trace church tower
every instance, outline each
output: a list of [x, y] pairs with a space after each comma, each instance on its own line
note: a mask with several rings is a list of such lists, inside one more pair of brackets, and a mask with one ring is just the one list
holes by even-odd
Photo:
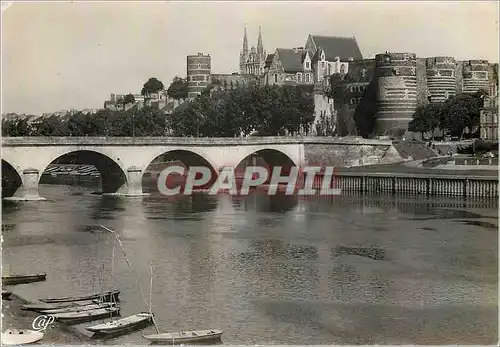
[[259, 25], [259, 33], [257, 45], [256, 49], [254, 45], [249, 51], [248, 45], [247, 32], [246, 26], [245, 26], [243, 42], [243, 49], [240, 53], [240, 74], [248, 74], [257, 76], [261, 76], [264, 71], [265, 62], [266, 58], [266, 53], [263, 44], [261, 29]]
[[248, 59], [249, 52], [248, 49], [248, 45], [247, 32], [246, 25], [244, 29], [243, 47], [242, 51], [240, 53], [240, 74], [245, 74], [246, 72], [246, 70], [245, 65]]
[[262, 41], [262, 37], [261, 28], [259, 25], [259, 32], [257, 48], [257, 52], [260, 56], [261, 55], [264, 53], [264, 49]]

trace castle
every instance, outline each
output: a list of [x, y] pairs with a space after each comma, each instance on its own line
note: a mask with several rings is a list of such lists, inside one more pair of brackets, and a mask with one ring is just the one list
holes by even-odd
[[480, 90], [495, 91], [499, 81], [495, 71], [499, 64], [492, 64], [485, 60], [473, 60], [459, 61], [452, 57], [443, 56], [423, 58], [418, 58], [415, 53], [392, 53], [387, 52], [375, 55], [375, 59], [365, 59], [351, 62], [348, 73], [341, 76], [342, 80], [337, 87], [340, 92], [334, 102], [338, 116], [351, 123], [355, 112], [373, 113], [375, 121], [374, 128], [374, 135], [388, 135], [404, 132], [412, 118], [417, 107], [427, 103], [442, 102], [459, 93], [474, 93]]
[[[374, 59], [364, 59], [355, 37], [324, 36], [309, 34], [303, 47], [291, 48], [276, 48], [273, 53], [267, 54], [264, 48], [261, 27], [259, 27], [257, 46], [249, 49], [247, 31], [245, 26], [243, 37], [243, 47], [239, 54], [239, 73], [215, 74], [211, 72], [211, 57], [202, 53], [187, 56], [187, 69], [188, 99], [192, 99], [209, 85], [215, 85], [221, 88], [228, 88], [257, 83], [263, 85], [314, 85], [314, 95], [316, 119], [321, 115], [336, 117], [336, 124], [353, 125], [355, 112], [365, 115], [374, 114], [375, 123], [374, 135], [388, 135], [405, 131], [417, 107], [429, 102], [442, 102], [459, 93], [473, 93], [481, 89], [490, 90], [498, 85], [497, 65], [484, 60], [457, 61], [452, 57], [441, 57], [418, 58], [415, 53], [386, 53], [377, 54]], [[338, 86], [342, 92], [332, 99], [327, 98], [325, 91], [332, 88], [330, 80], [332, 75], [340, 76]], [[488, 135], [496, 132], [497, 117], [493, 111], [488, 113], [494, 115], [481, 123], [489, 124]], [[356, 129], [345, 129], [339, 133], [353, 133]], [[107, 103], [115, 105], [117, 101], [113, 100]]]

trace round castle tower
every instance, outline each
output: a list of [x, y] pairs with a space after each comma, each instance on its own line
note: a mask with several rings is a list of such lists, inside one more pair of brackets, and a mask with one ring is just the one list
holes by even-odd
[[394, 130], [402, 129], [406, 129], [417, 107], [417, 88], [416, 65], [416, 54], [412, 53], [386, 53], [375, 55], [376, 67], [377, 89], [377, 108], [375, 116], [375, 134], [382, 135], [386, 134]]
[[188, 99], [200, 94], [210, 83], [211, 67], [211, 59], [210, 55], [205, 55], [202, 53], [198, 53], [198, 55], [191, 55], [187, 56], [187, 72], [188, 94]]
[[489, 75], [488, 77], [489, 64], [487, 60], [471, 60], [463, 62], [463, 93], [474, 93], [480, 90], [480, 89], [489, 90]]
[[434, 103], [437, 102], [445, 102], [448, 98], [456, 95], [456, 63], [454, 57], [431, 57], [426, 59], [426, 70], [428, 91], [429, 91], [430, 102]]

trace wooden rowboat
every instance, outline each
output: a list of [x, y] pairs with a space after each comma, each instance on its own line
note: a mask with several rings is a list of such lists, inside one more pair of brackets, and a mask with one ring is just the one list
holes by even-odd
[[1, 334], [1, 345], [19, 345], [33, 343], [38, 341], [43, 338], [44, 334], [40, 332], [31, 330], [13, 329], [9, 329]]
[[29, 283], [41, 281], [45, 281], [46, 279], [46, 273], [38, 273], [40, 274], [18, 275], [12, 275], [4, 276], [2, 277], [2, 281], [3, 285], [12, 285]]
[[120, 308], [118, 307], [111, 307], [109, 308], [104, 308], [92, 310], [79, 311], [75, 311], [71, 312], [50, 314], [49, 316], [53, 317], [59, 321], [71, 324], [78, 323], [95, 320], [108, 317], [119, 314]]
[[188, 331], [147, 335], [142, 337], [153, 343], [161, 343], [178, 344], [196, 342], [202, 342], [215, 341], [220, 340], [223, 332], [220, 330], [213, 329], [215, 330], [208, 330]]
[[67, 307], [51, 309], [41, 310], [39, 312], [44, 314], [51, 315], [56, 313], [60, 313], [77, 312], [93, 310], [103, 308], [107, 308], [115, 306], [115, 304], [113, 303], [92, 303], [94, 304], [82, 305], [76, 305]]
[[137, 314], [117, 320], [85, 328], [90, 331], [101, 334], [115, 334], [121, 332], [129, 331], [146, 325], [151, 323], [153, 315], [145, 312], [142, 312]]
[[48, 303], [62, 303], [67, 302], [86, 301], [98, 299], [104, 302], [119, 301], [119, 297], [120, 291], [118, 290], [110, 290], [112, 291], [107, 291], [85, 295], [68, 297], [55, 298], [51, 298], [39, 299], [40, 301]]
[[39, 311], [57, 309], [63, 308], [84, 306], [89, 304], [93, 304], [95, 302], [88, 301], [90, 302], [77, 302], [55, 303], [38, 303], [34, 302], [22, 305], [20, 308], [24, 310]]
[[2, 299], [8, 299], [12, 293], [12, 292], [6, 290], [2, 290]]

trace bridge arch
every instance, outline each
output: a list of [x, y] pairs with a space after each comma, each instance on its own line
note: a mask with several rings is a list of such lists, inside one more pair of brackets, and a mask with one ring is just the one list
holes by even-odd
[[22, 175], [19, 171], [15, 169], [15, 167], [5, 160], [3, 158], [1, 163], [2, 167], [2, 198], [6, 197], [10, 197], [14, 195], [18, 189], [22, 186]]
[[83, 165], [91, 165], [95, 167], [100, 174], [101, 177], [102, 193], [116, 193], [121, 191], [128, 183], [126, 172], [122, 166], [105, 154], [94, 150], [83, 149], [81, 150], [71, 150], [59, 155], [41, 168], [39, 182], [43, 174], [49, 165], [58, 164]]
[[242, 174], [247, 166], [261, 166], [267, 168], [269, 173], [268, 181], [270, 180], [273, 167], [280, 166], [282, 169], [282, 175], [288, 175], [292, 167], [298, 167], [297, 163], [287, 154], [280, 150], [276, 149], [265, 148], [256, 151], [249, 154], [238, 163], [235, 170], [238, 174]]
[[180, 185], [182, 186], [187, 174], [187, 168], [194, 166], [201, 166], [209, 168], [211, 175], [209, 182], [202, 188], [208, 188], [215, 182], [218, 176], [217, 167], [202, 153], [198, 153], [192, 150], [182, 149], [170, 149], [156, 154], [156, 156], [147, 163], [143, 172], [142, 183], [143, 188], [149, 191], [157, 191], [157, 180], [162, 170], [168, 166], [177, 165], [184, 166], [186, 170], [183, 178], [179, 176], [177, 179], [173, 178], [173, 181], [177, 181], [177, 183], [173, 183], [175, 186]]
[[241, 163], [249, 157], [253, 156], [255, 157], [259, 157], [266, 161], [267, 164], [272, 165], [282, 165], [299, 166], [292, 158], [293, 156], [280, 149], [268, 148], [264, 148], [253, 152], [248, 155], [243, 159], [239, 162]]

